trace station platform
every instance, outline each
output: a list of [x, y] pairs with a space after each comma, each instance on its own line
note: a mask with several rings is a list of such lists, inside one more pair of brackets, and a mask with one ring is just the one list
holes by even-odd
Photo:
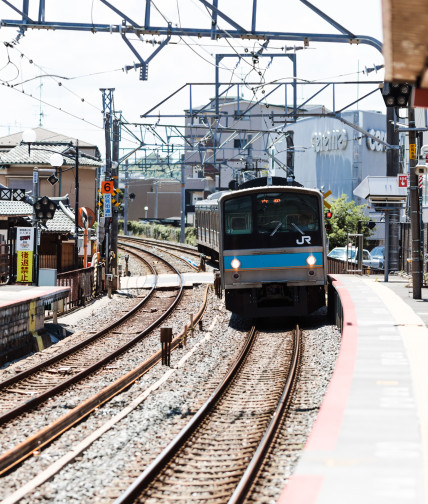
[[[145, 275], [147, 276], [120, 277], [120, 290], [135, 289], [149, 289], [153, 286], [154, 279], [154, 275]], [[209, 284], [214, 282], [214, 276], [213, 272], [191, 272], [191, 273], [182, 273], [184, 287], [191, 287], [197, 284]], [[161, 274], [158, 278], [158, 288], [171, 288], [179, 286], [179, 280], [178, 275], [172, 274]]]
[[69, 296], [70, 287], [27, 286], [19, 284], [15, 285], [4, 285], [0, 287], [0, 366], [14, 359], [22, 357], [35, 350], [41, 350], [51, 344], [49, 336], [44, 334], [45, 306], [53, 303], [55, 305], [60, 300]]
[[428, 503], [428, 310], [428, 289], [422, 289], [422, 300], [414, 300], [410, 280], [391, 274], [387, 283], [382, 276], [331, 275], [342, 302], [344, 316], [341, 348], [333, 375], [319, 413], [295, 470], [278, 500], [278, 504], [355, 504]]
[[25, 285], [13, 284], [15, 285], [6, 285], [0, 286], [0, 309], [3, 309], [14, 304], [26, 302], [33, 300], [42, 299], [45, 304], [49, 304], [53, 302], [67, 297], [70, 291], [70, 287], [29, 286]]

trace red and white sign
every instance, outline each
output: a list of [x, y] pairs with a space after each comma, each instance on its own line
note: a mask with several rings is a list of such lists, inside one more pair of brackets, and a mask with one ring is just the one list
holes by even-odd
[[408, 178], [407, 174], [399, 174], [398, 177], [398, 187], [403, 188], [407, 188], [408, 186]]
[[[399, 174], [398, 176], [397, 174], [398, 182], [398, 187], [403, 188], [407, 188], [409, 185], [409, 179], [408, 175], [403, 174]], [[419, 175], [418, 178], [418, 187], [421, 188], [423, 187], [423, 175]]]

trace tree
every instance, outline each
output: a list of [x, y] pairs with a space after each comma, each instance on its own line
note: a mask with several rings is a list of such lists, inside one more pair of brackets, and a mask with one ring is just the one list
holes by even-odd
[[342, 194], [339, 198], [330, 200], [332, 216], [330, 220], [331, 232], [327, 233], [329, 241], [329, 249], [331, 250], [336, 247], [341, 246], [346, 246], [347, 242], [347, 234], [357, 234], [359, 229], [358, 224], [360, 220], [360, 229], [364, 236], [364, 247], [367, 247], [366, 239], [374, 233], [369, 227], [370, 218], [363, 213], [368, 205], [356, 205], [354, 201], [347, 201], [348, 198], [346, 194]]

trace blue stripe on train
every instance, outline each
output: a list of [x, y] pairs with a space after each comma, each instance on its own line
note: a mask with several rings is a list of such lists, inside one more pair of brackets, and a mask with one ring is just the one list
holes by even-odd
[[309, 255], [313, 255], [316, 259], [315, 267], [323, 265], [323, 256], [322, 252], [316, 252], [312, 253], [304, 252], [298, 253], [276, 254], [248, 255], [240, 255], [224, 257], [224, 270], [232, 270], [231, 261], [236, 257], [241, 263], [240, 270], [251, 269], [287, 268], [309, 267], [306, 260]]

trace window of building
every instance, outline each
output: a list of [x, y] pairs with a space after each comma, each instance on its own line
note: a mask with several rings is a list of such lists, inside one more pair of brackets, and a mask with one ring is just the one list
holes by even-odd
[[245, 114], [245, 110], [235, 110], [234, 114], [234, 118], [235, 120], [248, 121], [250, 120], [250, 116], [247, 114]]
[[242, 149], [248, 142], [248, 140], [246, 139], [234, 139], [234, 148], [237, 149]]

